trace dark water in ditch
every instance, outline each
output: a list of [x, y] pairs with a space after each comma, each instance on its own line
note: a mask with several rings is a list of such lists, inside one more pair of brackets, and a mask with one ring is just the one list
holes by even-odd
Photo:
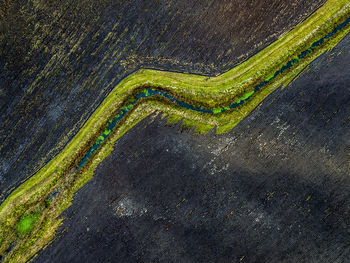
[[216, 114], [231, 110], [241, 105], [252, 97], [257, 92], [262, 88], [273, 80], [278, 76], [298, 63], [308, 55], [312, 53], [315, 49], [323, 44], [327, 40], [346, 27], [350, 22], [350, 16], [345, 21], [336, 27], [329, 33], [318, 40], [311, 44], [311, 46], [302, 52], [295, 58], [291, 59], [273, 74], [269, 76], [263, 81], [257, 85], [250, 91], [246, 93], [240, 98], [233, 102], [229, 106], [212, 109], [208, 109], [194, 106], [183, 101], [178, 100], [168, 93], [151, 88], [146, 89], [134, 96], [128, 104], [122, 107], [120, 111], [108, 122], [106, 128], [86, 154], [79, 164], [79, 168], [83, 167], [84, 165], [100, 146], [109, 136], [117, 125], [133, 107], [134, 105], [138, 103], [140, 99], [147, 98], [154, 96], [161, 96], [178, 105], [183, 108], [203, 113]]

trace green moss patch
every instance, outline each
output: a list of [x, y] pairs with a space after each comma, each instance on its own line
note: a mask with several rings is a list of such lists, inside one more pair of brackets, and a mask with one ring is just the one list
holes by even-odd
[[19, 235], [21, 236], [26, 235], [31, 233], [35, 226], [37, 222], [40, 217], [40, 212], [31, 212], [31, 213], [22, 217], [16, 225], [15, 227], [18, 234]]

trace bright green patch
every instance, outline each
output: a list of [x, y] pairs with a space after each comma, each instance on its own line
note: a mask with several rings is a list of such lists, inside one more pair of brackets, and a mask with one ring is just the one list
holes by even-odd
[[266, 81], [267, 81], [271, 80], [274, 76], [274, 74], [272, 74], [268, 76], [265, 80]]
[[16, 225], [16, 229], [17, 233], [21, 236], [29, 234], [33, 229], [35, 225], [40, 217], [40, 213], [38, 212], [33, 212], [27, 215], [26, 215], [20, 219], [20, 220]]
[[111, 133], [111, 130], [106, 129], [103, 134], [107, 136], [108, 135]]
[[222, 111], [222, 109], [220, 108], [214, 108], [213, 111], [214, 114], [221, 113]]
[[245, 93], [242, 97], [237, 100], [237, 103], [241, 103], [240, 102], [244, 101], [254, 94], [254, 89], [253, 91]]

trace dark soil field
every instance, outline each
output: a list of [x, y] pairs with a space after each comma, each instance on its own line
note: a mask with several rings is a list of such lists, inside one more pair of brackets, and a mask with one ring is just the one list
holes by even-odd
[[8, 190], [19, 185], [21, 181], [34, 173], [62, 149], [116, 84], [127, 75], [141, 67], [150, 67], [160, 69], [213, 75], [227, 70], [262, 49], [308, 16], [324, 2], [324, 0], [310, 0], [220, 1], [208, 0], [186, 1], [151, 1], [132, 0], [128, 1], [94, 0], [75, 1], [71, 0], [59, 1], [0, 0], [0, 203], [8, 194]]
[[73, 205], [66, 212], [61, 234], [33, 261], [38, 263], [49, 262], [283, 262], [348, 262], [350, 255], [350, 169], [349, 165], [350, 139], [350, 38], [349, 34], [334, 50], [321, 56], [310, 65], [297, 80], [284, 89], [278, 89], [245, 119], [229, 133], [222, 135], [194, 135], [189, 131], [180, 131], [178, 126], [170, 127], [158, 116], [152, 116], [142, 121], [116, 142], [114, 151], [99, 166], [93, 179], [77, 192]]

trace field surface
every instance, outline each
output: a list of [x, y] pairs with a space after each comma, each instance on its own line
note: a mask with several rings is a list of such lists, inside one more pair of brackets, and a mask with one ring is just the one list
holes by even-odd
[[62, 233], [49, 247], [42, 251], [34, 262], [105, 262], [112, 258], [117, 258], [122, 262], [336, 262], [346, 262], [350, 255], [349, 243], [350, 233], [350, 195], [349, 163], [350, 141], [350, 68], [350, 36], [346, 36], [332, 52], [325, 53], [311, 64], [295, 82], [283, 89], [278, 89], [229, 133], [218, 135], [211, 133], [204, 135], [194, 135], [189, 131], [181, 131], [180, 125], [169, 127], [161, 116], [152, 116], [142, 121], [116, 142], [115, 149], [97, 169], [94, 178], [78, 191], [70, 208], [64, 213], [65, 221], [61, 228]]
[[167, 70], [215, 75], [227, 70], [265, 47], [314, 12], [324, 0], [293, 0], [289, 1], [271, 0], [255, 2], [249, 1], [216, 1], [212, 0], [190, 1], [117, 1], [95, 0], [73, 1], [38, 1], [0, 0], [0, 39], [1, 43], [0, 56], [0, 184], [1, 201], [8, 195], [8, 191], [30, 176], [62, 150], [68, 141], [75, 135], [82, 125], [107, 95], [123, 78], [142, 66]]
[[[93, 195], [97, 202], [78, 203], [78, 208], [64, 212], [71, 217], [82, 208], [103, 220], [111, 221], [111, 215], [123, 220], [130, 232], [107, 222], [118, 233], [127, 233], [125, 238], [143, 239], [142, 226], [147, 233], [151, 227], [141, 221], [164, 219], [166, 232], [173, 226], [176, 233], [185, 235], [181, 239], [194, 245], [191, 234], [194, 228], [198, 239], [208, 240], [188, 250], [149, 252], [146, 244], [156, 244], [159, 229], [145, 237], [145, 243], [130, 244], [131, 248], [122, 240], [117, 241], [121, 261], [166, 261], [178, 257], [178, 261], [230, 261], [230, 256], [242, 261], [250, 255], [249, 261], [270, 260], [280, 262], [286, 253], [295, 262], [303, 261], [308, 253], [303, 248], [313, 251], [313, 260], [327, 261], [346, 257], [346, 247], [338, 240], [345, 240], [347, 231], [340, 239], [323, 228], [322, 223], [316, 223], [322, 240], [313, 238], [309, 247], [303, 236], [298, 239], [293, 231], [287, 234], [301, 246], [298, 255], [291, 255], [295, 241], [275, 249], [273, 257], [266, 256], [271, 247], [261, 246], [261, 251], [236, 254], [227, 244], [234, 242], [234, 248], [244, 250], [242, 242], [260, 244], [267, 230], [253, 228], [261, 234], [258, 238], [248, 235], [242, 239], [243, 222], [250, 221], [244, 213], [229, 228], [218, 229], [218, 219], [225, 209], [227, 200], [243, 196], [238, 203], [243, 207], [249, 206], [251, 200], [261, 208], [280, 191], [287, 196], [291, 193], [291, 200], [280, 197], [272, 207], [255, 218], [257, 225], [264, 218], [264, 227], [277, 218], [277, 229], [287, 225], [291, 228], [300, 219], [305, 218], [304, 231], [313, 229], [303, 214], [285, 215], [279, 210], [286, 203], [297, 203], [304, 212], [304, 204], [296, 196], [301, 193], [298, 185], [309, 181], [305, 191], [316, 189], [315, 184], [328, 185], [324, 222], [334, 217], [327, 225], [331, 227], [337, 222], [347, 229], [346, 216], [340, 213], [345, 196], [341, 189], [347, 185], [348, 164], [347, 127], [350, 115], [346, 112], [347, 94], [348, 33], [350, 29], [350, 2], [346, 0], [329, 0], [320, 8], [321, 2], [308, 5], [294, 0], [289, 9], [278, 1], [263, 2], [263, 7], [279, 10], [270, 21], [268, 12], [247, 3], [237, 9], [234, 24], [221, 19], [224, 13], [233, 16], [232, 2], [222, 5], [212, 2], [192, 3], [187, 7], [178, 2], [123, 3], [100, 1], [93, 13], [94, 2], [89, 1], [59, 6], [38, 1], [27, 5], [5, 2], [0, 17], [12, 16], [17, 19], [1, 20], [2, 36], [1, 77], [5, 86], [1, 88], [3, 131], [0, 187], [4, 187], [0, 209], [0, 260], [7, 262], [23, 262], [34, 256], [35, 260], [52, 260], [52, 253], [60, 253], [65, 237], [70, 244], [83, 235], [72, 230], [39, 254], [38, 259], [35, 255], [67, 224], [78, 230], [79, 219], [62, 223], [61, 215], [71, 204], [74, 194], [105, 166], [110, 154], [114, 155], [122, 138], [133, 137], [126, 147], [133, 151], [121, 158], [126, 168], [111, 167], [104, 171], [110, 181], [113, 171], [117, 185], [132, 183], [125, 191], [136, 189], [132, 194], [116, 188]], [[158, 143], [142, 139], [142, 132], [149, 133], [168, 150], [169, 140], [195, 140], [199, 145], [191, 148], [179, 141], [179, 149], [194, 170], [186, 167], [185, 160], [176, 158], [170, 168], [172, 172], [163, 170], [170, 158], [160, 162]], [[171, 209], [181, 191], [186, 196], [174, 207], [179, 207], [194, 196], [193, 208], [184, 217], [192, 223], [182, 232], [176, 232], [185, 225]], [[264, 134], [248, 137], [257, 130], [264, 130], [267, 125], [277, 125], [278, 135], [269, 142], [258, 142], [258, 150], [242, 155], [244, 147], [250, 149]], [[300, 108], [300, 124], [290, 123], [294, 109], [316, 94], [323, 100], [314, 100]], [[190, 180], [202, 172], [205, 185], [177, 184], [176, 179]], [[103, 261], [104, 254], [110, 255], [108, 241], [104, 248], [94, 249], [92, 259]], [[76, 246], [56, 260], [71, 262], [80, 249]], [[293, 20], [288, 25], [274, 20], [292, 10], [296, 12]], [[332, 140], [325, 139], [323, 119], [316, 119], [320, 111], [325, 119]], [[225, 163], [210, 155], [220, 156], [237, 141], [237, 150], [228, 150]], [[307, 94], [297, 88], [313, 84], [318, 92]], [[315, 153], [316, 163], [323, 162], [322, 174], [306, 153]], [[218, 144], [226, 139], [227, 145], [213, 150], [205, 141]], [[317, 198], [312, 215], [314, 222], [319, 208], [324, 209]], [[154, 169], [149, 180], [132, 172], [143, 172]], [[197, 202], [203, 204], [202, 211], [191, 221]], [[23, 25], [25, 20], [28, 26], [10, 34], [10, 26]], [[176, 177], [167, 184], [160, 183], [163, 175], [172, 177], [173, 172]], [[93, 238], [83, 236], [82, 243], [101, 244]], [[266, 200], [261, 203], [261, 196], [270, 186], [278, 190], [267, 192]], [[200, 28], [211, 24], [213, 31], [208, 35]], [[310, 79], [311, 71], [323, 81], [313, 83]], [[210, 14], [211, 7], [221, 12], [214, 20]], [[328, 246], [333, 252], [319, 253], [320, 246]], [[213, 38], [224, 43], [222, 47], [211, 46]], [[134, 218], [139, 219], [137, 233], [132, 232]], [[65, 23], [58, 25], [57, 21], [65, 22], [74, 29], [67, 35]], [[212, 189], [205, 174], [215, 175]], [[31, 39], [31, 45], [16, 46], [26, 38]], [[170, 35], [166, 34], [179, 17], [180, 21]], [[141, 170], [139, 162], [156, 163]], [[238, 43], [230, 38], [231, 29], [237, 33]], [[278, 165], [290, 159], [282, 174]], [[233, 239], [222, 237], [233, 228], [239, 232], [231, 232]], [[166, 209], [157, 216], [148, 212], [160, 210], [159, 205]], [[207, 251], [201, 259], [190, 252]], [[202, 156], [208, 165], [202, 164], [192, 156]], [[254, 188], [256, 196], [239, 192]], [[224, 242], [215, 247], [211, 235]], [[286, 110], [276, 112], [274, 105], [282, 104]], [[183, 133], [174, 132], [173, 128], [164, 126], [175, 124]], [[104, 219], [99, 215], [99, 209], [109, 210]], [[101, 175], [94, 181], [104, 185], [105, 177]], [[198, 227], [208, 229], [212, 234], [197, 232]], [[164, 13], [168, 15], [166, 22], [158, 29]], [[237, 207], [224, 216], [224, 220], [231, 218]], [[208, 18], [208, 24], [190, 20]], [[314, 196], [310, 193], [305, 200], [308, 205]], [[135, 258], [128, 252], [141, 249]], [[257, 171], [262, 174], [264, 182], [257, 180]], [[256, 114], [261, 114], [263, 119], [256, 123]], [[281, 154], [272, 150], [278, 143]], [[80, 254], [76, 262], [87, 261]], [[216, 62], [209, 63], [208, 55], [214, 57]], [[13, 59], [15, 54], [23, 56], [22, 60]], [[40, 66], [45, 54], [49, 54], [45, 63]], [[264, 24], [271, 26], [268, 32], [263, 30]], [[275, 23], [280, 24], [273, 33], [271, 29]], [[195, 45], [204, 40], [209, 46]], [[288, 183], [282, 180], [286, 174], [290, 177]], [[159, 239], [163, 245], [170, 243], [166, 239]], [[220, 188], [223, 192], [221, 197], [215, 195]], [[335, 243], [340, 245], [339, 254], [335, 250]], [[198, 57], [185, 56], [180, 50]], [[64, 39], [72, 47], [61, 45]], [[234, 192], [226, 201], [221, 198]], [[51, 20], [47, 21], [42, 16], [46, 13]], [[142, 146], [149, 148], [150, 153], [145, 153]], [[129, 10], [142, 12], [135, 16]], [[247, 213], [257, 208], [252, 204]], [[258, 16], [262, 23], [254, 25]], [[333, 85], [322, 84], [330, 79]], [[141, 34], [146, 23], [146, 35]], [[227, 49], [226, 38], [232, 46]], [[301, 136], [303, 126], [307, 135]], [[217, 177], [223, 172], [225, 180]], [[193, 189], [202, 191], [203, 197]], [[305, 7], [309, 13], [300, 12]], [[112, 24], [107, 17], [115, 19]], [[276, 163], [269, 161], [271, 155]], [[195, 39], [197, 33], [203, 37]], [[254, 15], [247, 15], [255, 9]], [[203, 55], [196, 54], [194, 48]]]

